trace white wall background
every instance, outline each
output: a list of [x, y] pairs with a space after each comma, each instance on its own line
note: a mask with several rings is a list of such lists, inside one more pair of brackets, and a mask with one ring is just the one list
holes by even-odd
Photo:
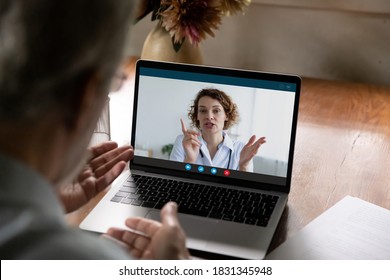
[[[224, 18], [222, 23], [214, 38], [209, 37], [202, 45], [205, 64], [260, 70], [292, 73], [307, 77], [342, 80], [380, 84], [390, 86], [390, 81], [388, 71], [390, 67], [390, 0], [253, 0], [245, 16], [240, 15]], [[149, 16], [136, 25], [128, 49], [129, 55], [140, 55], [143, 42], [147, 34], [155, 25]]]
[[190, 124], [187, 114], [190, 105], [198, 92], [203, 88], [210, 87], [219, 89], [227, 93], [237, 105], [240, 113], [240, 122], [230, 130], [241, 141], [246, 143], [253, 134], [267, 137], [267, 143], [263, 145], [259, 152], [259, 156], [287, 162], [294, 100], [294, 96], [291, 92], [277, 91], [265, 90], [256, 90], [251, 88], [187, 81], [174, 80], [162, 78], [147, 77], [143, 76], [140, 80], [140, 91], [139, 108], [145, 108], [137, 111], [137, 134], [136, 149], [152, 149], [154, 158], [168, 158], [160, 152], [163, 145], [174, 143], [177, 135], [182, 134], [180, 122], [181, 117], [190, 128]]

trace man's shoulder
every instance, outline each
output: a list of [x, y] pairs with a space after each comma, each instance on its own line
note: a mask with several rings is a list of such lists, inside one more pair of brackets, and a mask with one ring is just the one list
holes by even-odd
[[16, 234], [6, 242], [0, 245], [1, 251], [0, 255], [2, 259], [54, 259], [58, 260], [63, 259], [69, 260], [86, 259], [127, 259], [130, 257], [111, 241], [101, 238], [96, 234], [85, 232], [75, 228], [59, 227], [54, 228], [50, 226], [46, 228], [42, 227], [39, 229], [30, 229]]
[[58, 259], [56, 258], [65, 259], [128, 259], [129, 257], [119, 246], [112, 241], [102, 237], [100, 237], [100, 234], [89, 232], [84, 232], [78, 229], [68, 229], [54, 234], [46, 240], [47, 244], [47, 248], [44, 253], [51, 259]]

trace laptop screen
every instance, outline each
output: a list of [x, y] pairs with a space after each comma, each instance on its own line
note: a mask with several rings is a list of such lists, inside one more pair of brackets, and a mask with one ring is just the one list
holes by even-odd
[[135, 149], [135, 155], [130, 164], [132, 169], [216, 182], [286, 191], [290, 188], [293, 153], [297, 119], [300, 84], [300, 78], [296, 76], [211, 67], [139, 60], [137, 61], [132, 132], [132, 144]]

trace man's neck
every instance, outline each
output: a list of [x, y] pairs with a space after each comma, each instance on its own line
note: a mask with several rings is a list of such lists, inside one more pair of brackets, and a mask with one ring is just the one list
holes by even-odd
[[52, 127], [49, 131], [45, 124], [31, 126], [5, 122], [0, 122], [0, 144], [0, 152], [21, 162], [30, 167], [53, 184], [56, 180], [57, 169], [59, 168], [58, 160], [53, 160], [58, 156], [56, 147], [60, 145], [57, 130]]

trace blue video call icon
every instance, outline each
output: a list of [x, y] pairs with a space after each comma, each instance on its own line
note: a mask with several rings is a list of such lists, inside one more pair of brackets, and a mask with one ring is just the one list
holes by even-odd
[[[190, 164], [185, 164], [185, 170], [190, 171], [192, 169], [192, 165]], [[203, 166], [198, 166], [198, 172], [203, 173], [205, 171], [205, 167]], [[217, 168], [211, 168], [210, 171], [212, 175], [213, 173], [213, 175], [217, 174]]]
[[185, 167], [185, 168], [187, 171], [191, 170], [192, 166], [190, 164], [186, 164]]

